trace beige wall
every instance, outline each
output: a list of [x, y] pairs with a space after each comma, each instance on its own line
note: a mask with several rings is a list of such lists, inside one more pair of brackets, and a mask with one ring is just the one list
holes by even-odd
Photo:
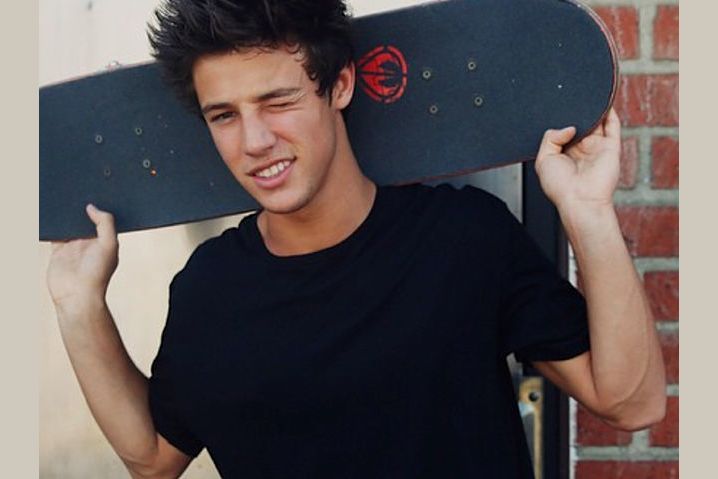
[[[110, 448], [89, 413], [63, 348], [51, 303], [44, 284], [44, 277], [50, 249], [48, 244], [40, 243], [39, 250], [41, 269], [38, 273], [41, 305], [41, 346], [39, 416], [40, 422], [40, 478], [104, 478], [127, 477], [124, 467]], [[128, 64], [149, 60], [149, 54], [144, 29], [157, 0], [40, 0], [39, 84], [44, 85], [100, 70], [113, 61]], [[120, 235], [120, 264], [110, 286], [108, 301], [126, 346], [139, 368], [147, 374], [157, 348], [166, 313], [167, 287], [173, 275], [183, 264], [194, 247], [202, 240], [237, 222], [238, 217], [136, 233]], [[353, 0], [352, 5], [356, 15], [417, 3], [410, 0]], [[185, 477], [204, 479], [218, 477], [209, 457], [204, 453], [190, 467]]]

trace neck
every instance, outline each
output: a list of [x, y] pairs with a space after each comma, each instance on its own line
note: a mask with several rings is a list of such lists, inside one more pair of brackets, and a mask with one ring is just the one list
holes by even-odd
[[286, 256], [312, 253], [336, 245], [351, 235], [369, 215], [375, 199], [376, 186], [364, 176], [364, 181], [350, 189], [344, 189], [342, 195], [335, 198], [335, 200], [316, 208], [291, 214], [274, 214], [264, 211], [259, 215], [258, 226], [266, 247], [273, 255]]
[[336, 157], [324, 185], [308, 205], [297, 211], [286, 214], [278, 214], [265, 210], [260, 213], [257, 224], [266, 247], [273, 255], [284, 256], [306, 254], [318, 251], [336, 245], [351, 235], [367, 217], [374, 203], [376, 187], [360, 170], [347, 140], [340, 143]]

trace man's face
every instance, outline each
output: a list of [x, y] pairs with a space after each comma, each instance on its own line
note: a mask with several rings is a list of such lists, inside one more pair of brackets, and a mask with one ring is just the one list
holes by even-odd
[[193, 81], [201, 109], [219, 153], [234, 176], [265, 210], [274, 213], [292, 213], [311, 203], [328, 181], [342, 181], [334, 174], [337, 152], [337, 127], [341, 115], [340, 111], [351, 99], [351, 90], [348, 95], [341, 93], [353, 87], [353, 73], [342, 74], [335, 87], [331, 104], [326, 97], [316, 95], [316, 83], [310, 80], [303, 67], [301, 54], [279, 49], [275, 50], [253, 50], [204, 56], [195, 63], [193, 70]]

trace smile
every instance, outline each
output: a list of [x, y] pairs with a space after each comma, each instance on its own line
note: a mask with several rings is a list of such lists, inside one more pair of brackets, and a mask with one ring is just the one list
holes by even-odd
[[289, 160], [282, 160], [264, 168], [252, 173], [251, 175], [255, 185], [264, 190], [272, 190], [280, 187], [286, 183], [293, 168], [294, 159]]
[[254, 173], [254, 176], [267, 179], [272, 178], [277, 176], [287, 168], [288, 168], [291, 163], [289, 160], [285, 160], [274, 164], [264, 169]]

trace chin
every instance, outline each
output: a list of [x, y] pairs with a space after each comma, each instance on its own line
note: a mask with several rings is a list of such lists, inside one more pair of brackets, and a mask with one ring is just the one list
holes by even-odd
[[304, 208], [309, 203], [309, 199], [305, 196], [301, 195], [286, 195], [282, 194], [271, 198], [259, 198], [255, 196], [255, 200], [259, 203], [263, 210], [269, 213], [283, 215], [294, 213]]

